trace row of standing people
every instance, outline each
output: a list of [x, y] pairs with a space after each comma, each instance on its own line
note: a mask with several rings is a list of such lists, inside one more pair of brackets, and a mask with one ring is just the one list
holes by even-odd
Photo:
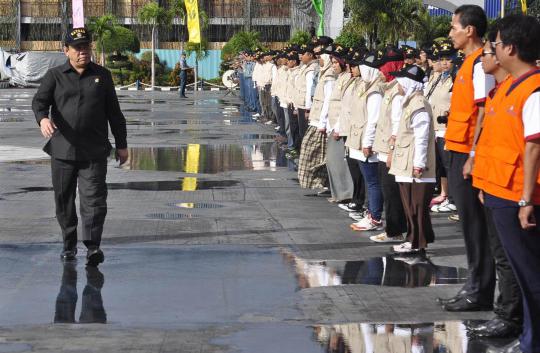
[[[357, 219], [350, 227], [358, 231], [385, 230], [369, 238], [376, 242], [398, 242], [391, 251], [401, 254], [423, 254], [435, 237], [429, 212], [430, 206], [442, 201], [457, 210], [465, 242], [468, 270], [468, 280], [455, 297], [437, 299], [446, 311], [469, 311], [494, 310], [495, 318], [471, 329], [476, 335], [493, 337], [512, 336], [522, 331], [521, 338], [502, 351], [534, 353], [540, 352], [540, 325], [533, 319], [540, 310], [540, 240], [536, 217], [540, 216], [540, 181], [538, 177], [540, 140], [540, 74], [535, 65], [539, 55], [539, 45], [532, 40], [540, 31], [538, 21], [532, 17], [513, 15], [499, 21], [491, 30], [486, 41], [487, 17], [479, 6], [465, 5], [457, 9], [452, 18], [450, 40], [426, 52], [431, 66], [409, 60], [410, 47], [400, 51], [394, 48], [370, 52], [362, 48], [346, 48], [333, 44], [331, 38], [321, 37], [314, 43], [297, 48], [286, 48], [283, 53], [264, 53], [270, 81], [262, 81], [264, 86], [257, 84], [264, 119], [277, 121], [282, 127], [279, 132], [287, 136], [289, 153], [298, 154], [298, 173], [301, 186], [307, 188], [329, 187], [332, 201], [349, 210], [363, 204], [362, 189], [367, 195], [367, 213], [353, 212], [349, 215]], [[436, 180], [440, 179], [442, 195], [432, 200]], [[460, 61], [454, 53], [459, 49], [465, 57]], [[495, 299], [496, 277], [499, 289]], [[308, 126], [301, 132], [299, 126]]]

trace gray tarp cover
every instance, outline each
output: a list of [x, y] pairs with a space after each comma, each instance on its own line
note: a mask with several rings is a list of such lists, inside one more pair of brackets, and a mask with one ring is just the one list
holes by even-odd
[[16, 54], [11, 54], [0, 49], [0, 73], [1, 79], [9, 79], [9, 85], [23, 87], [37, 87], [48, 69], [65, 63], [67, 59], [64, 53], [60, 52], [24, 52]]

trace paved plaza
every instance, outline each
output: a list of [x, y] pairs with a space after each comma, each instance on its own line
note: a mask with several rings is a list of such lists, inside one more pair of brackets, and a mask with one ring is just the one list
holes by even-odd
[[437, 241], [428, 249], [428, 262], [389, 256], [389, 245], [369, 242], [369, 234], [350, 231], [348, 214], [310, 190], [300, 189], [294, 167], [274, 140], [274, 127], [254, 122], [236, 97], [220, 92], [198, 92], [181, 101], [176, 92], [118, 91], [120, 102], [128, 124], [129, 163], [120, 169], [113, 157], [110, 161], [107, 181], [109, 186], [108, 211], [102, 246], [107, 260], [98, 269], [84, 268], [84, 249], [79, 245], [79, 262], [62, 264], [59, 257], [63, 245], [55, 217], [49, 158], [41, 150], [46, 140], [41, 136], [30, 107], [35, 89], [2, 89], [0, 99], [0, 352], [243, 352], [308, 353], [312, 352], [391, 353], [420, 352], [483, 353], [488, 346], [501, 346], [509, 341], [468, 339], [463, 322], [491, 318], [493, 313], [450, 313], [443, 311], [434, 299], [454, 295], [466, 278], [465, 249], [458, 223], [447, 220], [447, 214], [432, 214]]

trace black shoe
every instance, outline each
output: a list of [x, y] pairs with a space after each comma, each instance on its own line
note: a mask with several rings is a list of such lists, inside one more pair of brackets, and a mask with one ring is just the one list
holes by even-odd
[[477, 337], [498, 338], [513, 337], [517, 337], [521, 332], [521, 327], [513, 322], [502, 319], [502, 318], [497, 317], [477, 326], [470, 329], [470, 333]]
[[444, 298], [438, 297], [436, 300], [437, 303], [441, 305], [451, 304], [456, 302], [467, 295], [465, 290], [460, 290], [454, 297], [448, 298]]
[[182, 98], [189, 98], [187, 96], [183, 95], [179, 96]]
[[493, 309], [492, 306], [484, 305], [474, 302], [467, 298], [463, 297], [458, 300], [452, 303], [448, 303], [443, 305], [443, 310], [451, 312], [474, 311], [489, 311]]
[[97, 267], [99, 264], [104, 262], [104, 255], [101, 249], [97, 248], [97, 249], [88, 250], [86, 258], [87, 258], [86, 266], [87, 265], [88, 266]]
[[516, 339], [516, 340], [505, 346], [498, 348], [493, 347], [489, 347], [486, 351], [486, 353], [522, 353], [522, 351], [520, 348], [520, 344], [519, 339]]
[[61, 253], [60, 257], [62, 261], [67, 262], [76, 261], [77, 248], [76, 250], [76, 248], [72, 250], [65, 250]]

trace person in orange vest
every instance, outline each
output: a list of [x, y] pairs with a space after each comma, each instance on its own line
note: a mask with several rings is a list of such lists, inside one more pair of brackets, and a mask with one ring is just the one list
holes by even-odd
[[483, 191], [484, 204], [491, 212], [494, 223], [521, 289], [523, 304], [523, 332], [519, 339], [504, 347], [492, 352], [513, 352], [540, 353], [540, 271], [540, 228], [537, 222], [540, 217], [540, 119], [538, 115], [540, 108], [540, 71], [535, 65], [540, 53], [540, 23], [534, 17], [522, 15], [512, 15], [498, 21], [498, 35], [492, 44], [501, 66], [511, 75], [510, 79], [501, 84], [487, 112], [478, 146], [478, 155], [473, 172], [477, 184]]
[[451, 28], [449, 35], [455, 49], [463, 50], [465, 58], [455, 78], [445, 138], [446, 148], [449, 152], [450, 167], [448, 173], [449, 190], [453, 197], [460, 218], [465, 244], [468, 267], [468, 279], [456, 296], [448, 299], [437, 299], [446, 311], [474, 311], [491, 310], [493, 306], [495, 279], [494, 261], [489, 246], [488, 234], [483, 207], [478, 198], [478, 190], [472, 186], [470, 174], [473, 161], [476, 141], [484, 114], [484, 104], [487, 94], [496, 85], [493, 76], [484, 74], [480, 60], [483, 44], [482, 38], [487, 30], [487, 17], [482, 8], [475, 5], [462, 5], [456, 9], [452, 17]]
[[[494, 309], [495, 318], [475, 326], [469, 327], [469, 331], [480, 337], [507, 337], [516, 336], [520, 333], [523, 320], [523, 313], [520, 288], [500, 240], [500, 236], [497, 232], [491, 211], [488, 207], [484, 207], [488, 229], [489, 243], [494, 258], [498, 282], [498, 296], [495, 301], [497, 305]], [[484, 127], [498, 109], [498, 103], [505, 93], [504, 88], [511, 80], [511, 76], [501, 66], [495, 54], [495, 49], [491, 43], [495, 42], [499, 27], [493, 25], [488, 34], [488, 39], [485, 43], [482, 55], [482, 65], [485, 72], [494, 76], [498, 84], [489, 94], [485, 106], [486, 113]], [[481, 190], [484, 177], [477, 167], [478, 161], [473, 170], [473, 186]], [[482, 138], [480, 138], [476, 149], [477, 159], [481, 162], [483, 157], [482, 144]]]

